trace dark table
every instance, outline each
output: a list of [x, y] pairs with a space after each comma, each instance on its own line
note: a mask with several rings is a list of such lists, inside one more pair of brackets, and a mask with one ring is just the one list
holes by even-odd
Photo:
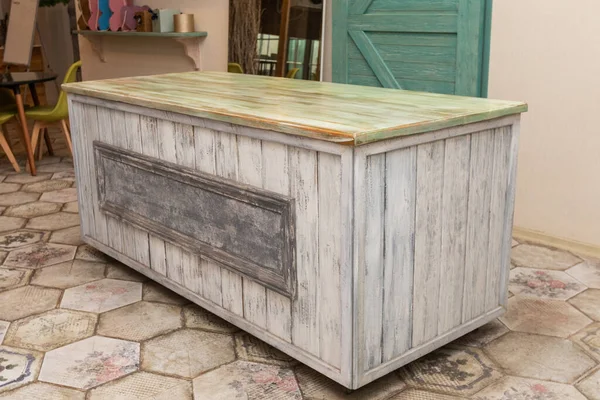
[[[35, 105], [40, 106], [35, 84], [51, 81], [57, 78], [57, 74], [46, 72], [13, 72], [0, 75], [0, 88], [6, 88], [10, 89], [14, 92], [20, 120], [23, 132], [24, 145], [26, 149], [30, 170], [32, 175], [36, 175], [36, 169], [34, 159], [34, 149], [31, 148], [31, 142], [27, 124], [22, 96], [20, 88], [23, 85], [28, 85]], [[44, 136], [49, 153], [53, 156], [53, 150], [47, 132], [45, 132]]]

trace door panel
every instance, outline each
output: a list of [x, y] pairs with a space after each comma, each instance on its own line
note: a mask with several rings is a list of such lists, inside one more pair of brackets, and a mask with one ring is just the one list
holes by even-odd
[[486, 12], [491, 11], [491, 0], [337, 0], [333, 4], [333, 78], [335, 82], [473, 96], [486, 95], [487, 79], [487, 61], [484, 50], [487, 45]]

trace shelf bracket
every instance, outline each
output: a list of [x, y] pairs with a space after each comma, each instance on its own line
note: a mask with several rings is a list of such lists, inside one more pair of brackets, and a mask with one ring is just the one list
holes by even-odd
[[202, 62], [201, 55], [202, 45], [204, 37], [181, 37], [173, 39], [178, 42], [183, 46], [186, 56], [191, 59], [194, 64], [195, 70], [202, 71]]
[[104, 37], [100, 36], [89, 36], [85, 37], [87, 38], [91, 45], [92, 50], [96, 53], [101, 61], [101, 62], [106, 63], [106, 61], [104, 53]]

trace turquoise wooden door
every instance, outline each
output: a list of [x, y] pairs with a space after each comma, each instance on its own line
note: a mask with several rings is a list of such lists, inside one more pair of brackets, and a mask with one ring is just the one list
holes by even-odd
[[331, 0], [333, 8], [332, 77], [335, 82], [472, 96], [487, 96], [487, 76], [491, 14], [491, 0]]

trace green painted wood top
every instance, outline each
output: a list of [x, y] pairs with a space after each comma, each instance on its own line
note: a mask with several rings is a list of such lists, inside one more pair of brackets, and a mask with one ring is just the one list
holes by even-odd
[[62, 85], [66, 92], [115, 101], [215, 120], [333, 142], [358, 145], [396, 137], [422, 133], [486, 120], [527, 111], [527, 104], [520, 102], [505, 101], [360, 86], [216, 72], [190, 72], [150, 76], [91, 81]]

